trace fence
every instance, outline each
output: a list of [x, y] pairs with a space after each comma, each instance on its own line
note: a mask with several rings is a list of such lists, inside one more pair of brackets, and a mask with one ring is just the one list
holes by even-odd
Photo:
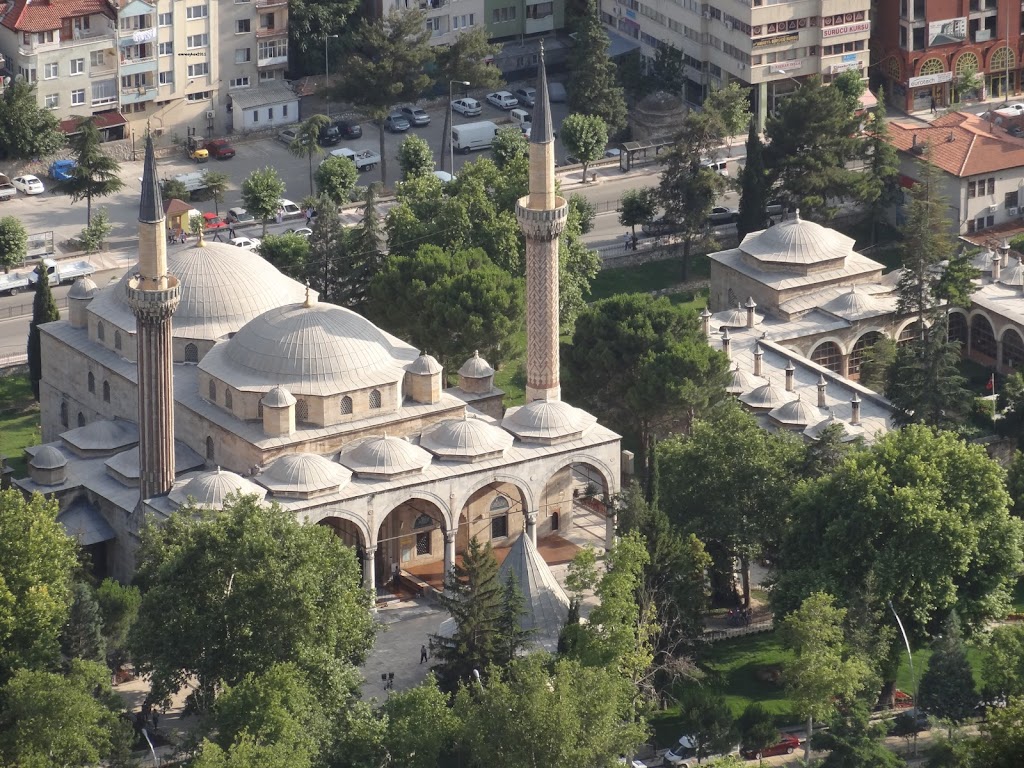
[[[0, 320], [26, 316], [32, 314], [33, 305], [33, 301], [22, 302], [22, 303], [7, 305], [6, 306], [0, 305]], [[68, 299], [65, 295], [64, 297], [55, 297], [55, 301], [59, 310], [66, 310], [68, 307]]]
[[21, 366], [27, 363], [27, 353], [8, 353], [0, 355], [0, 370]]
[[774, 627], [772, 618], [762, 621], [743, 626], [723, 629], [714, 629], [705, 631], [702, 638], [705, 642], [712, 643], [728, 639], [772, 631]]

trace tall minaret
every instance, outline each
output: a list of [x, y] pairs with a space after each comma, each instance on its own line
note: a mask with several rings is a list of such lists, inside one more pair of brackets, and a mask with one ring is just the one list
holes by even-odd
[[555, 193], [554, 133], [552, 127], [543, 45], [541, 40], [537, 90], [529, 150], [529, 194], [518, 201], [515, 214], [526, 239], [527, 347], [526, 374], [526, 401], [560, 399], [559, 327], [559, 236], [565, 226], [568, 214], [567, 201]]
[[129, 281], [127, 287], [128, 301], [136, 318], [139, 431], [140, 490], [142, 499], [169, 493], [175, 475], [172, 333], [172, 318], [180, 299], [179, 279], [168, 273], [166, 248], [167, 234], [152, 137], [147, 134], [145, 161], [139, 216], [139, 271]]

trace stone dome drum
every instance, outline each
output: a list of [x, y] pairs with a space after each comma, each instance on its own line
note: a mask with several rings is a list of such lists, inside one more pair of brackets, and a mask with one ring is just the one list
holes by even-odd
[[546, 401], [538, 400], [517, 408], [509, 409], [501, 426], [525, 442], [542, 442], [546, 443], [578, 437], [596, 422], [596, 417], [563, 401]]
[[822, 308], [843, 318], [851, 318], [878, 314], [882, 311], [874, 297], [856, 285], [849, 290], [830, 300]]
[[511, 434], [482, 420], [468, 417], [463, 419], [448, 419], [433, 426], [424, 432], [420, 439], [421, 446], [442, 459], [470, 461], [500, 456], [506, 449], [512, 446], [514, 439]]
[[91, 299], [99, 290], [96, 283], [86, 276], [77, 279], [72, 286], [68, 293], [68, 299]]
[[358, 476], [367, 477], [388, 478], [420, 472], [431, 464], [432, 458], [431, 454], [399, 437], [378, 436], [369, 438], [339, 456], [339, 462], [350, 469]]
[[766, 383], [739, 397], [740, 401], [756, 410], [767, 410], [776, 408], [795, 398], [794, 394], [774, 384], [769, 379]]
[[266, 470], [257, 476], [257, 482], [268, 489], [271, 493], [288, 495], [293, 494], [312, 495], [338, 490], [350, 481], [352, 474], [347, 468], [320, 455], [309, 453], [300, 453], [281, 456], [272, 462]]
[[794, 427], [805, 427], [819, 422], [822, 418], [821, 410], [804, 401], [797, 394], [797, 399], [786, 403], [770, 411], [768, 416], [781, 424]]
[[51, 470], [63, 468], [67, 465], [67, 459], [61, 451], [54, 447], [49, 445], [44, 445], [38, 449], [29, 461], [29, 466], [36, 469], [47, 470]]
[[197, 508], [217, 510], [223, 509], [227, 499], [231, 494], [246, 495], [257, 495], [262, 502], [266, 495], [265, 489], [232, 472], [219, 469], [200, 473], [185, 484], [172, 490], [168, 498], [179, 507], [187, 504], [191, 498]]
[[854, 240], [836, 231], [800, 218], [798, 211], [793, 218], [761, 231], [748, 234], [739, 246], [741, 252], [764, 269], [784, 270], [804, 273], [842, 267], [846, 258], [853, 252]]
[[484, 358], [479, 355], [479, 351], [474, 351], [473, 357], [469, 358], [458, 371], [459, 375], [468, 378], [482, 379], [494, 375], [495, 371]]

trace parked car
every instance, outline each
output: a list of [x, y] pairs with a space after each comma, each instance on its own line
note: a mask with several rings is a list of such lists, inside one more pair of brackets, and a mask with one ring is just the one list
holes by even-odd
[[43, 184], [35, 175], [23, 175], [13, 179], [12, 183], [16, 190], [20, 191], [28, 195], [34, 195], [41, 194], [46, 190]]
[[447, 183], [453, 181], [455, 177], [450, 172], [436, 170], [433, 172], [433, 176], [440, 180], [443, 183]]
[[764, 757], [775, 756], [786, 754], [791, 754], [799, 748], [801, 743], [798, 737], [788, 734], [780, 733], [778, 741], [773, 745], [759, 749], [747, 749], [741, 750], [741, 755], [748, 760], [755, 759], [759, 760]]
[[712, 208], [711, 212], [708, 217], [708, 222], [713, 225], [718, 225], [734, 223], [738, 218], [738, 214], [736, 210], [725, 206], [717, 206]]
[[227, 214], [227, 221], [230, 223], [245, 223], [254, 221], [255, 217], [251, 214], [241, 207], [232, 207]]
[[486, 101], [496, 107], [505, 110], [509, 110], [518, 106], [519, 102], [509, 91], [498, 91], [490, 93], [486, 97]]
[[679, 225], [675, 222], [668, 221], [663, 217], [644, 223], [641, 228], [643, 234], [653, 236], [659, 236], [672, 234], [679, 230]]
[[261, 240], [258, 238], [241, 236], [233, 238], [229, 241], [231, 245], [255, 252], [261, 244]]
[[451, 101], [451, 106], [453, 111], [468, 117], [480, 116], [482, 110], [480, 102], [469, 97]]
[[430, 115], [420, 108], [413, 106], [405, 106], [400, 109], [401, 114], [414, 126], [419, 127], [429, 125], [430, 121]]
[[536, 91], [533, 87], [524, 87], [514, 90], [513, 95], [520, 104], [530, 107], [535, 107]]
[[393, 112], [387, 116], [384, 122], [384, 129], [393, 132], [404, 132], [409, 130], [410, 124], [408, 120], [399, 112]]
[[335, 125], [331, 124], [323, 127], [320, 131], [318, 139], [320, 144], [323, 146], [336, 146], [341, 140], [341, 133]]
[[765, 211], [767, 215], [771, 217], [780, 216], [784, 214], [785, 208], [782, 202], [777, 200], [772, 200], [767, 203]]
[[[685, 735], [680, 737], [676, 745], [663, 755], [663, 765], [673, 768], [691, 768], [698, 765], [697, 750], [692, 738]], [[709, 762], [717, 758], [723, 757], [726, 755], [705, 755], [702, 762]], [[739, 751], [735, 746], [728, 754], [735, 754]]]
[[51, 165], [49, 171], [49, 178], [60, 181], [71, 179], [70, 173], [77, 166], [77, 162], [72, 159], [55, 160]]
[[302, 211], [298, 205], [292, 201], [287, 199], [282, 198], [278, 200], [278, 204], [285, 216], [291, 216], [300, 214]]
[[930, 722], [927, 713], [915, 708], [911, 708], [901, 713], [894, 718], [889, 729], [889, 735], [896, 736], [905, 736], [928, 730], [930, 727]]
[[298, 137], [297, 129], [293, 128], [289, 128], [278, 133], [278, 140], [287, 145], [289, 145]]
[[313, 229], [306, 227], [301, 227], [299, 228], [289, 228], [285, 230], [285, 234], [294, 234], [300, 236], [304, 238], [309, 238], [313, 233]]
[[1011, 135], [1016, 137], [1020, 137], [1024, 136], [1024, 127], [1017, 125], [1008, 128], [1007, 133]]
[[225, 139], [214, 139], [206, 142], [204, 148], [208, 151], [210, 156], [219, 160], [225, 160], [235, 157], [236, 152], [233, 146]]
[[217, 214], [209, 212], [205, 212], [203, 215], [204, 223], [204, 228], [208, 230], [215, 229], [225, 228], [229, 225], [217, 216]]
[[360, 124], [354, 120], [344, 119], [335, 120], [334, 126], [337, 127], [343, 138], [348, 139], [357, 139], [362, 137], [362, 129]]

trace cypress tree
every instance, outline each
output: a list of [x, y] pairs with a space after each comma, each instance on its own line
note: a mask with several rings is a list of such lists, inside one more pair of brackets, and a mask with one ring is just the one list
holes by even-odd
[[33, 315], [30, 325], [27, 352], [31, 385], [36, 402], [40, 397], [39, 385], [41, 378], [41, 349], [39, 329], [39, 325], [60, 319], [60, 314], [50, 288], [45, 265], [41, 260], [36, 270], [38, 276], [33, 304]]
[[755, 121], [751, 120], [746, 145], [746, 163], [741, 173], [741, 193], [737, 223], [737, 231], [740, 241], [748, 233], [761, 230], [765, 227], [768, 188], [764, 158], [764, 147], [756, 128]]
[[514, 573], [510, 573], [504, 585], [501, 618], [499, 624], [500, 635], [499, 644], [501, 651], [500, 663], [505, 664], [510, 663], [524, 646], [532, 631], [521, 627], [521, 619], [526, 613], [524, 605], [524, 597]]

